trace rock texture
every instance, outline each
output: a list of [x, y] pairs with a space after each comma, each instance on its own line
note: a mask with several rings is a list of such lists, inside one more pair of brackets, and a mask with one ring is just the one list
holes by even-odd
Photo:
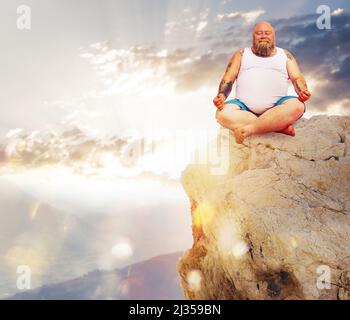
[[300, 119], [295, 124], [296, 136], [292, 137], [277, 133], [253, 136], [245, 140], [243, 145], [238, 145], [229, 130], [221, 128], [217, 140], [210, 143], [209, 150], [214, 150], [217, 146], [228, 147], [227, 155], [222, 157], [222, 161], [227, 161], [228, 165], [222, 173], [212, 159], [206, 163], [189, 165], [182, 175], [182, 184], [191, 202], [193, 245], [179, 260], [177, 267], [186, 299], [350, 299], [350, 117], [318, 115], [308, 119]]

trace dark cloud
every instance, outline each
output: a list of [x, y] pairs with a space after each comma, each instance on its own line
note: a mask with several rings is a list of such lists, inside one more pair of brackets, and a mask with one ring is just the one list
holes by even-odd
[[218, 85], [218, 82], [223, 74], [225, 70], [227, 62], [229, 59], [229, 55], [222, 53], [217, 54], [213, 53], [209, 53], [201, 56], [198, 60], [194, 60], [191, 64], [181, 69], [174, 69], [170, 67], [168, 74], [172, 76], [176, 81], [176, 89], [179, 91], [187, 91], [196, 90], [203, 86], [213, 86]]
[[277, 20], [274, 24], [276, 29], [277, 45], [290, 50], [296, 58], [305, 77], [318, 80], [321, 84], [314, 88], [312, 99], [308, 102], [311, 107], [318, 110], [326, 110], [329, 105], [337, 101], [342, 101], [344, 108], [350, 110], [350, 99], [349, 95], [350, 79], [350, 69], [349, 65], [350, 59], [350, 15], [343, 13], [343, 14], [331, 17], [331, 29], [318, 29], [316, 23], [318, 15], [308, 15], [282, 20]]

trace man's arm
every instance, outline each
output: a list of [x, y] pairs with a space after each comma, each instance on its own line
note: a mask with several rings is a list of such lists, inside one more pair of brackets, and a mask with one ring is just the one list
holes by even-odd
[[223, 94], [224, 95], [224, 99], [226, 99], [230, 93], [232, 89], [232, 87], [238, 75], [241, 63], [241, 59], [243, 54], [244, 49], [241, 48], [234, 53], [229, 62], [224, 75], [221, 81], [219, 86], [218, 95]]
[[295, 90], [299, 97], [299, 100], [303, 102], [307, 100], [311, 97], [311, 93], [308, 90], [306, 82], [300, 70], [297, 62], [293, 55], [287, 50], [285, 48], [284, 50], [287, 56], [287, 71], [290, 79], [294, 86]]

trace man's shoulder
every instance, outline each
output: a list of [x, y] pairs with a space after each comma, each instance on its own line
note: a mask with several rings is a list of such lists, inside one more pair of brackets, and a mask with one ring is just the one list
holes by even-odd
[[233, 57], [242, 57], [244, 52], [244, 49], [246, 48], [239, 48], [234, 52]]
[[284, 48], [281, 48], [284, 52], [289, 60], [293, 60], [294, 58], [293, 54], [288, 50]]
[[241, 55], [243, 55], [245, 48], [240, 48], [236, 51]]

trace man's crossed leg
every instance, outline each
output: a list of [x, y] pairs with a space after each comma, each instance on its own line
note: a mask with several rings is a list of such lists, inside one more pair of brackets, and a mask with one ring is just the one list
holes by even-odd
[[222, 110], [217, 110], [216, 115], [217, 122], [221, 124], [224, 127], [233, 130], [237, 143], [242, 143], [245, 138], [254, 134], [261, 134], [269, 132], [278, 132], [294, 136], [295, 132], [292, 124], [302, 116], [305, 111], [305, 104], [296, 98], [291, 98], [284, 101], [280, 104], [267, 110], [261, 115], [257, 116], [251, 112], [243, 110], [236, 104], [226, 104]]

